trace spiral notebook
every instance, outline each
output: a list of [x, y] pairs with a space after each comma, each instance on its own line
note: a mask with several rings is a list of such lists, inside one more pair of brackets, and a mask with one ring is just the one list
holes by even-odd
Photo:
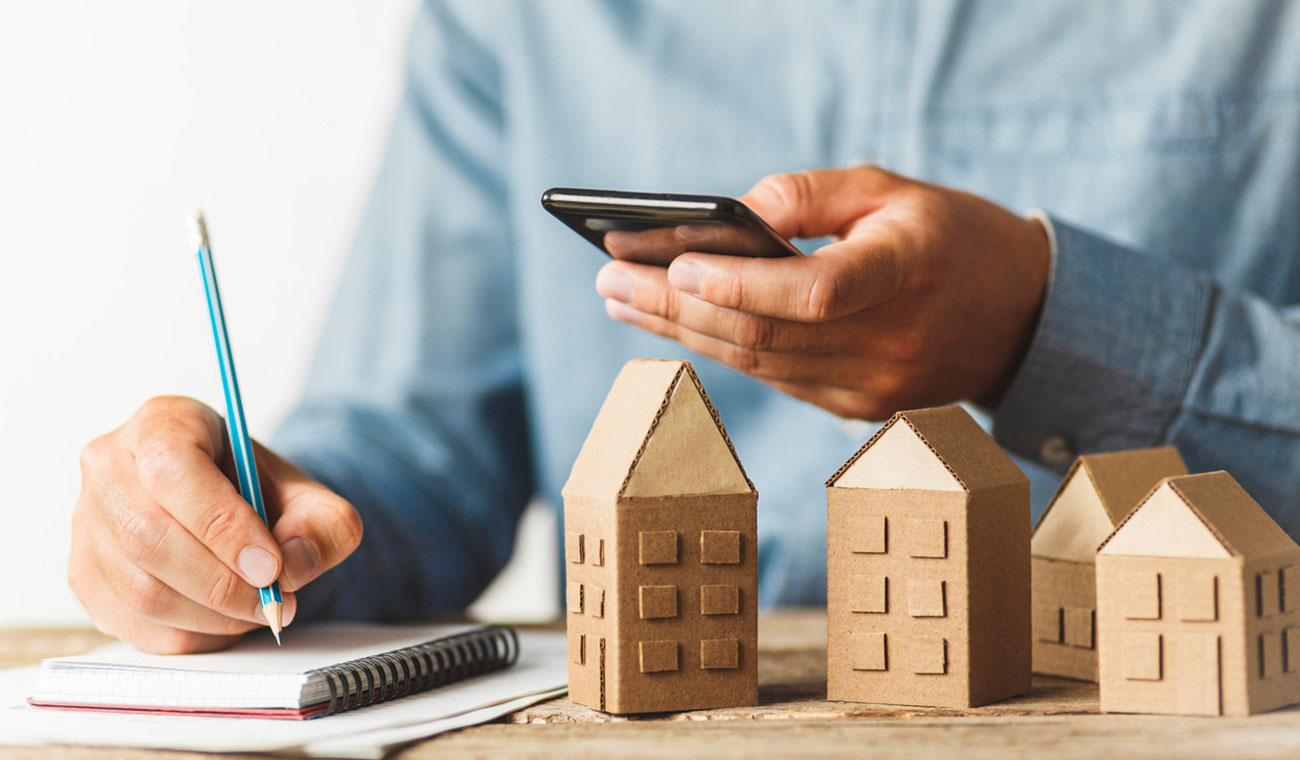
[[43, 660], [29, 703], [40, 708], [306, 720], [398, 698], [513, 665], [519, 656], [518, 636], [505, 626], [411, 628], [396, 626], [333, 625], [295, 630], [281, 649], [268, 635], [254, 634], [229, 650], [207, 654], [163, 656], [145, 654], [124, 644], [86, 655]]

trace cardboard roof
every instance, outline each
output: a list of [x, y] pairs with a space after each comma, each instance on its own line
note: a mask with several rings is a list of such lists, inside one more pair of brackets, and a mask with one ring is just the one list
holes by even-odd
[[1249, 559], [1300, 552], [1300, 548], [1250, 495], [1225, 470], [1163, 479], [1138, 506], [1099, 547], [1098, 554], [1114, 555], [1186, 557], [1221, 557], [1229, 555]]
[[1033, 555], [1073, 561], [1091, 562], [1098, 546], [1162, 478], [1187, 474], [1186, 466], [1175, 447], [1158, 447], [1086, 455], [1078, 457], [1064, 478], [1033, 532], [1032, 551]]
[[563, 492], [599, 497], [647, 497], [698, 494], [754, 493], [754, 486], [745, 473], [726, 430], [689, 362], [639, 359], [628, 362], [616, 378], [577, 457]]
[[[971, 491], [1013, 483], [1029, 482], [1024, 473], [964, 409], [957, 405], [936, 408], [898, 412], [826, 482], [826, 487], [883, 488], [904, 488], [930, 490], [960, 490]], [[920, 442], [924, 447], [909, 445], [911, 437]], [[879, 457], [870, 453], [878, 447]]]

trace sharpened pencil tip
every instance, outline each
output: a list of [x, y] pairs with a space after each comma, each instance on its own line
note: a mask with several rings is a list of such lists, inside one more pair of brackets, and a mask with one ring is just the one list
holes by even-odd
[[273, 631], [273, 635], [275, 639], [278, 646], [282, 646], [281, 637], [279, 631]]
[[210, 248], [204, 215], [201, 209], [195, 209], [188, 221], [189, 232], [191, 247], [191, 252], [197, 251], [201, 248]]
[[282, 619], [282, 603], [278, 602], [268, 602], [262, 606], [262, 612], [277, 642], [277, 645], [281, 645], [281, 632], [283, 628]]

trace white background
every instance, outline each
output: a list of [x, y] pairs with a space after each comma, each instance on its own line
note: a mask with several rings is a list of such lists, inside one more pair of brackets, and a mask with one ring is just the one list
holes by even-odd
[[[415, 0], [189, 0], [0, 0], [0, 515], [0, 626], [80, 624], [89, 620], [65, 584], [70, 514], [79, 489], [78, 452], [85, 443], [123, 423], [143, 400], [158, 394], [190, 394], [218, 407], [219, 395], [195, 261], [186, 246], [185, 215], [197, 205], [207, 212], [249, 424], [254, 436], [266, 437], [294, 403], [333, 285], [369, 189], [401, 83], [401, 56]], [[545, 617], [554, 610], [553, 529], [545, 512], [534, 507], [526, 519], [523, 546], [511, 568], [476, 609], [484, 615], [515, 619]]]

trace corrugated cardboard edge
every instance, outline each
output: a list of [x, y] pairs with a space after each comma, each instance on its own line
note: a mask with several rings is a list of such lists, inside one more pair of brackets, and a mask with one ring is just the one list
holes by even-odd
[[906, 417], [907, 411], [901, 411], [896, 413], [861, 447], [824, 483], [827, 488], [835, 487], [835, 482], [868, 450], [875, 444], [878, 439], [900, 420], [904, 422], [918, 438], [935, 456], [938, 460], [968, 494], [971, 490], [923, 434]]
[[[1183, 477], [1198, 477], [1197, 474], [1164, 478], [1153, 487], [1142, 500], [1116, 527], [1109, 536], [1098, 545], [1097, 550], [1098, 554], [1146, 504], [1162, 486], [1169, 482], [1172, 490], [1198, 520], [1204, 524], [1209, 531], [1228, 553], [1235, 557], [1241, 557], [1240, 553], [1228, 543], [1226, 539], [1214, 525], [1191, 503], [1183, 492], [1179, 490], [1175, 484], [1171, 482]], [[1119, 555], [1123, 556], [1141, 556], [1139, 555]]]
[[753, 483], [747, 474], [738, 456], [733, 443], [716, 409], [689, 361], [682, 361], [680, 367], [670, 383], [661, 403], [638, 448], [628, 468], [616, 497], [623, 498], [630, 481], [646, 448], [670, 402], [683, 374], [688, 376], [698, 392], [705, 405], [733, 460], [745, 481], [750, 493], [757, 493]]

